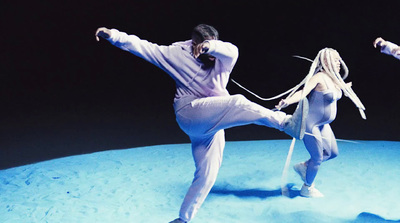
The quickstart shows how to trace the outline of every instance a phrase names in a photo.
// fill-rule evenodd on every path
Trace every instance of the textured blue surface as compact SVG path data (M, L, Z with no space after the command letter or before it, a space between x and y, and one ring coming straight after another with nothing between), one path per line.
M267 141L249 141L227 142L224 158L217 182L192 223L279 222L344 222L348 223L369 222L400 222L400 165L398 161L400 154L400 142L380 141L356 141L357 143L339 142L340 154L336 159L323 163L315 182L316 186L326 197L312 200L298 195L302 183L291 167L288 176L289 197L282 197L280 189L281 175L291 140L269 140ZM62 158L0 171L0 222L132 222L136 223L155 222L168 222L177 217L181 202L192 179L194 168L189 144L173 144L102 152ZM308 155L301 141L297 140L290 165L308 159Z

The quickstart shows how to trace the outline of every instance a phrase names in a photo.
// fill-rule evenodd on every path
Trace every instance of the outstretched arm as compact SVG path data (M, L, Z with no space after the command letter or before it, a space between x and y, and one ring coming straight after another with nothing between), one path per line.
M328 87L324 79L323 73L318 73L313 76L312 76L307 84L304 89L296 92L290 97L281 100L275 107L279 110L288 106L295 103L299 102L302 98L307 96L312 90L321 91L325 91ZM339 97L340 98L342 94L342 90L338 87L336 87L337 92ZM352 82L351 82L346 83L346 84L348 88L351 88L352 84ZM304 90L304 94L303 96L303 92Z
M385 54L394 56L395 58L400 59L400 47L397 45L389 41L385 41L383 38L379 37L373 42L373 46L376 48L380 47L381 52Z
M135 35L129 35L125 32L121 32L115 29L110 29L103 27L102 28L98 28L95 34L97 42L101 38L105 39L115 46L121 49L129 52L133 54L150 62L159 67L163 67L167 62L165 60L165 55L169 54L169 47L165 46L161 46L139 38Z
M299 102L302 98L307 96L313 89L321 90L325 90L322 88L326 88L326 86L323 87L319 84L323 82L323 78L321 73L318 73L311 77L307 84L306 85L303 89L296 92L291 96L285 99L283 99L274 107L279 110L288 106L295 103ZM321 88L323 89L318 89Z
M292 104L295 103L299 102L301 99L302 94L303 90L301 90L296 92L289 98L279 100L281 101L274 107L279 110L280 110L286 107L287 107Z

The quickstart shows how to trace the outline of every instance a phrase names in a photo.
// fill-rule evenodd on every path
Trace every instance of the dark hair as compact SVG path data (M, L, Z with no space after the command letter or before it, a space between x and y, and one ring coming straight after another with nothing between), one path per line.
M203 24L199 24L193 29L192 34L192 40L196 42L198 44L202 42L207 39L213 38L218 39L219 37L218 31L213 27L209 25Z

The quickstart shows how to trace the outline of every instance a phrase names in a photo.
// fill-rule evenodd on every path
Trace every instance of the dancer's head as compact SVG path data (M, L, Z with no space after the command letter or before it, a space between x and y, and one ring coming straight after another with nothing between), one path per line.
M218 31L213 27L209 25L204 24L200 24L195 27L192 32L192 45L193 51L194 51L196 55L200 49L199 49L198 45L202 43L206 40L217 40L219 36ZM200 54L198 58L207 66L205 67L213 66L216 58L208 54Z
M318 67L316 71L317 73L321 70L323 70L332 78L340 77L340 71L341 67L343 68L344 72L342 79L345 79L348 75L348 69L346 65L342 59L337 51L331 48L325 48L321 50L320 50L317 56L316 60L318 60Z
M203 24L199 24L193 29L192 34L192 40L193 44L199 44L206 40L217 40L219 37L218 31L213 27L209 25Z

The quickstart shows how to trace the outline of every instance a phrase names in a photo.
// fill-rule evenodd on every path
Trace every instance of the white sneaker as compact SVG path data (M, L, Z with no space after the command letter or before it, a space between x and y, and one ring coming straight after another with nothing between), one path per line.
M325 196L318 190L314 187L314 184L313 184L310 186L303 184L302 189L301 187L300 195L304 197L313 198L320 198Z
M179 218L176 219L168 223L187 223Z
M295 171L298 175L300 175L301 178L303 182L306 182L306 176L307 166L305 162L300 162L302 163L295 164L293 167Z

